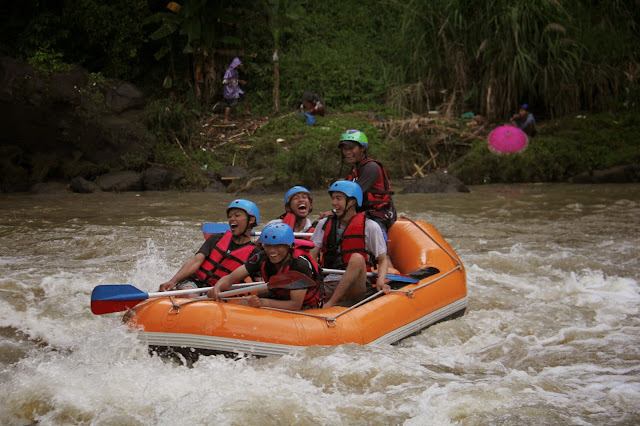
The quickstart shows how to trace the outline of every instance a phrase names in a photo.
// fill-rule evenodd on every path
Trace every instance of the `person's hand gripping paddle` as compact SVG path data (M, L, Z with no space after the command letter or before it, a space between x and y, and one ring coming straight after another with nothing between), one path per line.
M144 292L129 284L115 284L111 285L100 285L95 287L91 296L91 312L97 315L116 312L126 311L141 302L150 298L175 297L191 294L197 294L207 292L211 287L150 293ZM271 277L268 283L258 282L254 285L219 293L219 297L227 297L259 290L283 288L293 290L311 287L317 284L311 278L297 271L290 271Z

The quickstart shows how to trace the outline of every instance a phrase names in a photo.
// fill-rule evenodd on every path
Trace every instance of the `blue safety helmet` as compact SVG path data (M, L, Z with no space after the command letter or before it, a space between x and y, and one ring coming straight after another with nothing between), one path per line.
M328 191L330 194L335 191L344 193L347 197L351 197L355 198L358 206L362 206L362 201L363 195L361 187L356 182L345 180L333 182Z
M528 104L522 104L520 107L520 108L526 110L527 112L529 107Z
M230 203L227 207L226 211L228 215L229 209L236 208L241 209L245 211L249 216L254 216L255 218L256 225L259 225L259 220L260 216L259 214L259 210L256 204L250 201L243 199L236 199Z
M296 194L299 193L306 193L311 200L312 200L311 194L309 190L306 188L302 186L294 186L287 191L284 197L284 206L287 207L291 198Z
M354 142L365 148L368 148L368 140L365 134L359 130L355 129L350 129L343 132L340 138L339 147L341 147L344 143L349 142Z
M294 233L291 227L284 223L274 223L266 226L261 233L259 239L260 243L268 245L277 245L282 244L290 246L294 245Z

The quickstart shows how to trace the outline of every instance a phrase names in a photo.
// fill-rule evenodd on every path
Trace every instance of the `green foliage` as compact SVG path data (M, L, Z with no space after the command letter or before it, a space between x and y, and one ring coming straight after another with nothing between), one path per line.
M169 99L161 99L150 103L146 110L147 124L150 130L157 138L157 143L154 148L152 158L152 163L173 167L184 173L185 177L181 183L185 188L204 187L208 184L201 165L210 163L212 167L215 163L210 156L202 152L195 142L198 133L197 112ZM142 161L138 158L133 158L129 161Z
M252 141L253 148L248 152L245 165L252 170L269 169L267 185L282 187L297 185L303 185L309 188L325 188L334 180L344 177L349 169L348 163L342 163L342 157L338 145L340 134L348 129L357 128L361 130L367 135L370 145L370 156L383 162L395 156L382 141L382 135L379 129L372 125L365 115L358 113L343 114L317 118L317 123L311 126L304 124L304 119L296 115L273 119L266 125L259 129Z
M177 138L182 142L189 142L197 129L197 115L194 110L186 107L182 104L169 99L162 99L151 102L146 109L146 119L147 125L151 132L160 140L173 140Z
M636 143L638 127L637 114L630 114L620 117L603 114L572 119L554 120L540 130L540 135L530 140L529 148L521 153L506 155L497 155L490 152L483 140L474 143L473 150L450 166L449 171L468 184L532 182L556 182L565 181L581 173L593 170L604 169L623 164L640 163L640 147Z
M55 52L52 48L43 47L38 49L28 60L28 61L38 72L44 76L49 76L56 73L68 70L73 67L63 61L63 54Z

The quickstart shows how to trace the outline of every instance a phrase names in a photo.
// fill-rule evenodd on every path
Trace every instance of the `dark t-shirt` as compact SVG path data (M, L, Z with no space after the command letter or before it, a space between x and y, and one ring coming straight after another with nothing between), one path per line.
M377 180L379 176L380 170L375 162L368 162L363 165L358 171L358 178L357 182L362 189L363 194L369 191Z

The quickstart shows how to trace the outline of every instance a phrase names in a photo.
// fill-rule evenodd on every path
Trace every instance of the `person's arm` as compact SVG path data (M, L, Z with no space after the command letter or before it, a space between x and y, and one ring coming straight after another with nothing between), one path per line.
M378 277L376 283L378 290L383 290L384 294L388 294L391 290L390 286L386 282L386 277L388 269L388 258L386 253L382 253L377 256L378 270L377 269Z
M311 242L316 246L311 249L309 253L312 258L318 262L324 236L324 230L322 229L327 219L323 219L325 220L321 220L317 223L311 238Z
M370 190L379 177L380 170L376 163L372 162L368 162L363 166L358 178L357 182L362 190L363 194Z
M205 259L205 255L201 253L197 253L196 255L186 262L170 280L164 283L159 286L159 291L168 291L173 289L177 283L189 277L195 273L200 267Z
M387 253L387 247L379 224L368 218L365 223L365 247L375 256L378 265L376 285L378 289L383 291L386 295L390 292L391 288L386 282L386 277L389 265Z
M307 290L305 289L290 290L290 300L281 300L261 298L254 295L247 297L247 302L249 306L260 308L261 307L268 307L295 311L301 309Z
M233 271L229 274L219 279L212 289L207 292L207 296L217 301L221 300L219 299L219 293L228 290L234 282L240 282L250 275L245 265L242 265Z

